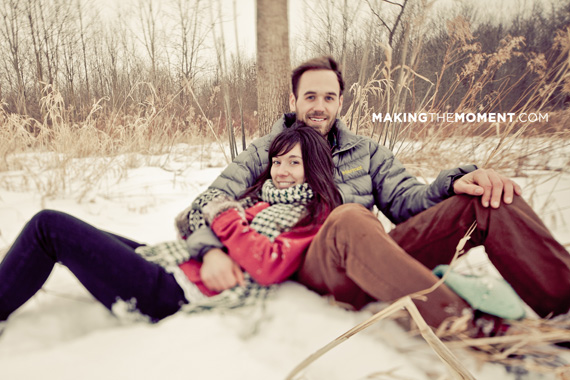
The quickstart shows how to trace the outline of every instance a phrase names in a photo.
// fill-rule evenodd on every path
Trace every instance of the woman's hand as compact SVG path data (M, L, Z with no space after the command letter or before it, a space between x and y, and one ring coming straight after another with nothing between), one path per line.
M203 264L200 270L200 274L205 286L214 291L220 292L238 285L245 286L244 276L243 272L237 263L219 248L213 248L206 253L203 258Z

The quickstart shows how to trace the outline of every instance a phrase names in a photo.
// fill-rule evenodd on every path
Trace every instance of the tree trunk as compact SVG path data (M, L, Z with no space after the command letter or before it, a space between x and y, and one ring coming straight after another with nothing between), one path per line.
M257 88L258 104L258 127L261 135L267 134L275 120L280 117L282 113L288 110L288 96L290 92L290 77L291 71L288 32L288 19L287 0L256 0L257 14L257 72L258 84Z

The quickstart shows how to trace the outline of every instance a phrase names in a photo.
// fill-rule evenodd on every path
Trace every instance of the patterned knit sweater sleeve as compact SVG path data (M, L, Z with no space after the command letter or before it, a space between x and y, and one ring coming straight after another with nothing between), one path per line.
M259 233L250 226L250 222L256 214L269 206L266 202L260 202L246 210L246 220L241 216L236 209L230 209L220 214L212 221L211 228L228 250L228 254L261 285L268 285L283 282L295 272L301 264L305 252L318 230L320 226L294 228L288 231L283 232L273 239Z

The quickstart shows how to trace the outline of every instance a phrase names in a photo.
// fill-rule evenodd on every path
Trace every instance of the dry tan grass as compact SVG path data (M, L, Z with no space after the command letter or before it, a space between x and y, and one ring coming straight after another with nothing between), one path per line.
M453 349L462 348L470 348L470 355L482 362L498 363L508 367L514 367L532 373L552 374L558 379L567 379L570 374L570 364L562 358L568 354L568 350L552 344L559 342L570 342L570 319L564 319L524 319L520 321L508 321L511 325L507 335L487 338L470 338L460 331L442 333L446 342L446 346ZM462 330L461 326L456 326L457 330Z
M6 112L5 108L0 107L0 158L0 172L16 172L15 176L5 174L0 186L10 190L34 189L45 198L59 196L69 191L71 183L79 184L72 195L78 200L82 200L88 190L112 170L123 172L132 167L140 166L144 155L170 154L175 144L201 144L212 140L212 135L218 138L213 130L207 135L197 133L195 128L183 128L174 122L171 114L167 113L168 103L158 106L159 101L151 96L142 104L138 115L109 115L102 112L106 99L101 99L93 104L91 111L82 123L73 123L61 95L56 87L47 84L44 90L44 96L41 100L41 107L44 117L42 121ZM117 161L117 157L126 156L131 159ZM76 160L91 156L92 160Z

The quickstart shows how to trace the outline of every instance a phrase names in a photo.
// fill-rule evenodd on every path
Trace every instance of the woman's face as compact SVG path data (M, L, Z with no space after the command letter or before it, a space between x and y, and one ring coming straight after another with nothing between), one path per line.
M276 188L281 189L287 188L295 185L304 183L305 181L304 169L300 144L298 142L290 151L284 154L276 156L272 158L271 174L272 180Z

